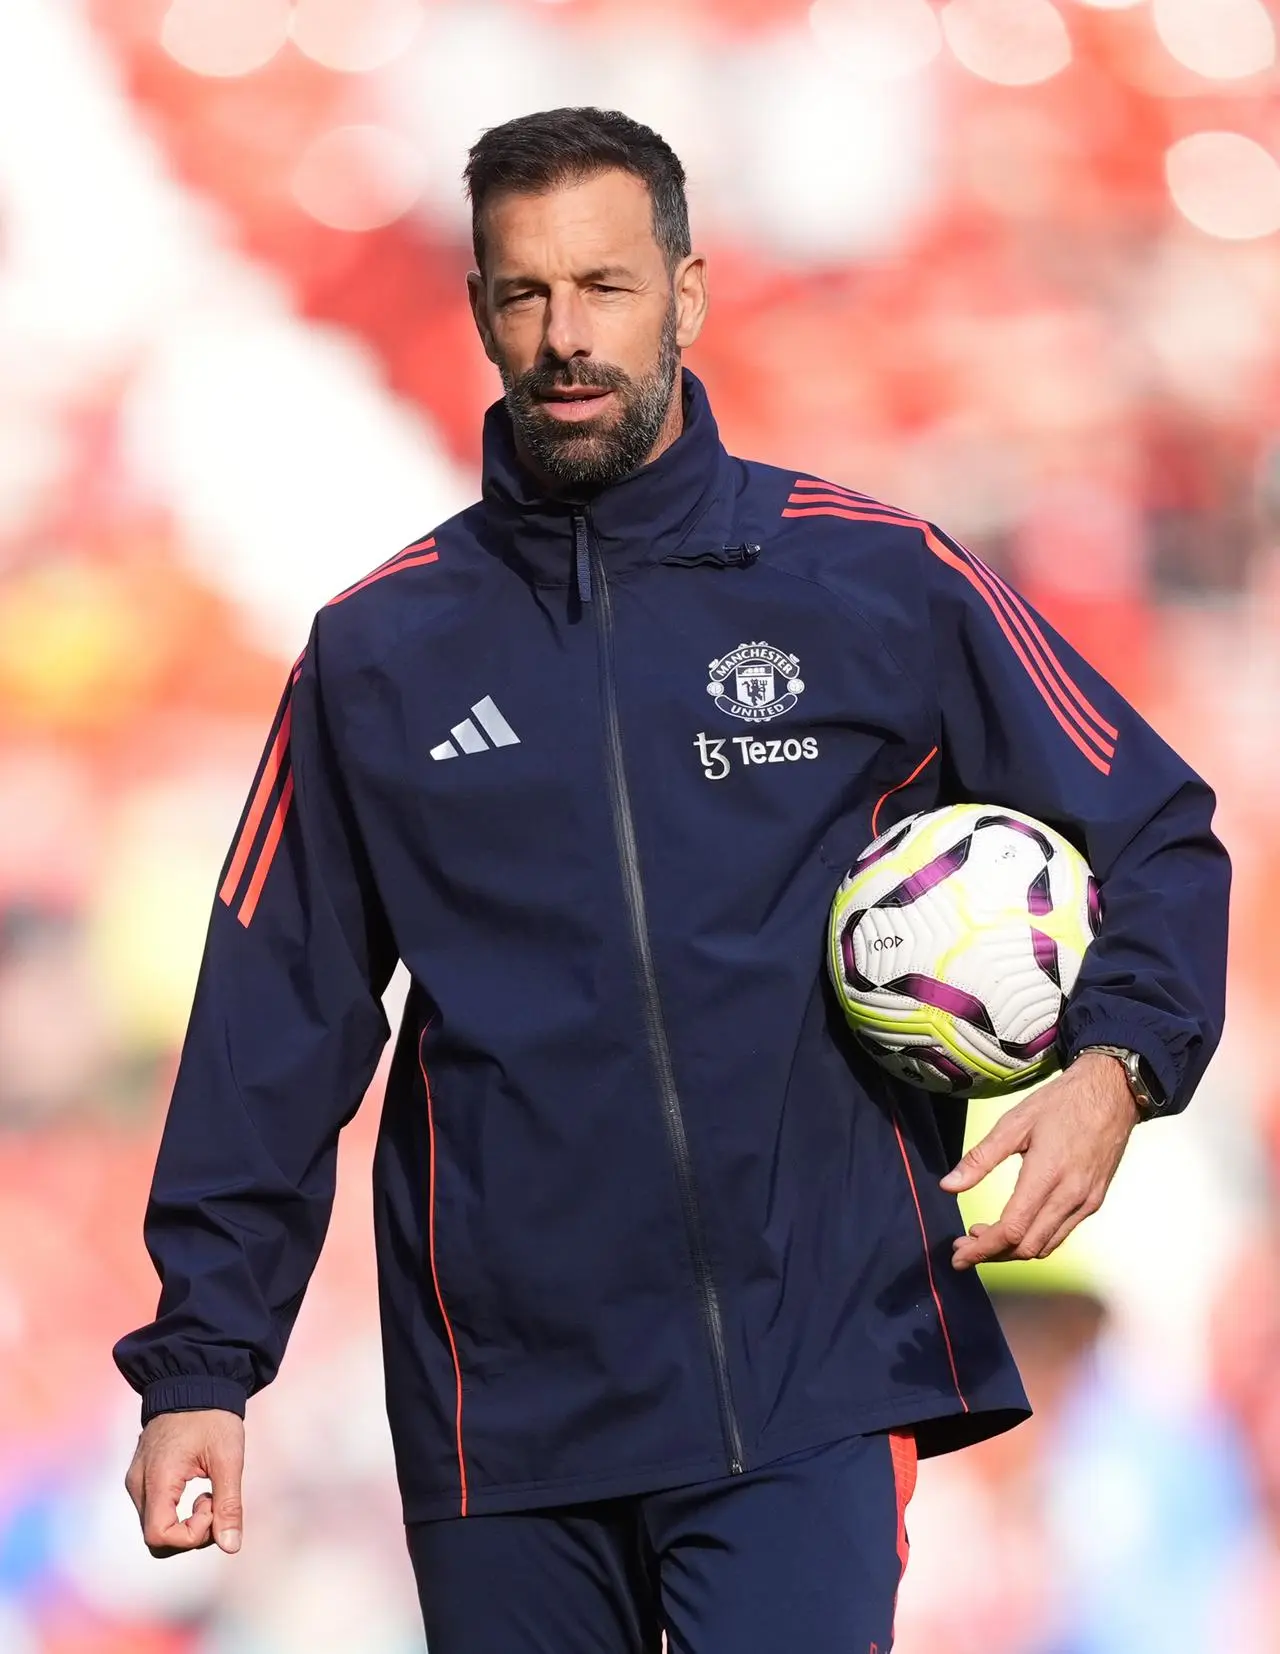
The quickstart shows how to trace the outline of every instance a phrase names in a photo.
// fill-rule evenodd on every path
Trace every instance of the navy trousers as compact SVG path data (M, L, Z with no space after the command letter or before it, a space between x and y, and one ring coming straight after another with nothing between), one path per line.
M407 1532L431 1654L659 1654L664 1631L670 1654L889 1654L895 1599L907 1553L905 1510L916 1480L915 1444L909 1434L859 1436L785 1457L746 1474L627 1498L508 1514L445 1519L410 1525Z

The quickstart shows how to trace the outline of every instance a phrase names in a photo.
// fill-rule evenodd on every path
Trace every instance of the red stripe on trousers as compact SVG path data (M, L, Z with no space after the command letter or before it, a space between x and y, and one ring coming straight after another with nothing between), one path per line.
M916 1487L918 1470L918 1454L914 1431L904 1430L890 1432L889 1441L894 1480L896 1507L896 1545L899 1564L899 1586L904 1576L909 1559L910 1548L906 1525L906 1511ZM895 1590L895 1610L897 1597Z

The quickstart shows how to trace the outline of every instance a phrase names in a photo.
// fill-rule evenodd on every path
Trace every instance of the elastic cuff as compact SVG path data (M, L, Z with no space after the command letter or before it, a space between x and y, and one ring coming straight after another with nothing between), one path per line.
M1149 1063L1162 1093L1162 1102L1158 1113L1162 1115L1178 1112L1181 1105L1176 1099L1178 1072L1164 1043L1145 1024L1120 1017L1091 1017L1080 1025L1072 1027L1063 1039L1063 1063L1064 1067L1087 1047L1102 1044L1116 1045L1136 1052Z
M149 1384L142 1393L142 1425L146 1425L150 1419L161 1413L212 1409L230 1411L243 1418L246 1406L246 1390L236 1381L209 1375L167 1377Z

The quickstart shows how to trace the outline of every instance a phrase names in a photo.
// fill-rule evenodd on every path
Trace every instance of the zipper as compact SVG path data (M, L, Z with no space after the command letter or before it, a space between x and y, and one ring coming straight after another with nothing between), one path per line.
M586 519L583 515L575 514L573 518L575 568L576 587L580 604L584 607L592 602L591 555Z
M579 590L584 602L595 600L608 781L614 828L643 1000L649 1047L659 1089L709 1345L731 1475L745 1472L743 1445L733 1402L722 1313L711 1266L682 1109L676 1084L650 939L634 821L624 761L614 670L612 600L605 569L584 515L573 516ZM585 582L581 570L583 548L587 553Z

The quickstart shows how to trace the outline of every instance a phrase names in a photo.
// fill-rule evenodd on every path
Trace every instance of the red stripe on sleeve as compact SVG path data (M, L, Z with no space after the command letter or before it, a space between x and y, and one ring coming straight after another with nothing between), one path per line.
M434 539L429 539L404 549L364 578L331 599L325 606L334 606L375 582L408 568L426 565L437 561L439 556L437 551L426 549L435 545Z
M268 802L283 766L290 738L292 703L291 698L286 705L274 740L271 745L242 830L238 839L228 871L219 892L220 899L229 906L241 881ZM292 683L296 683L301 671L301 661L294 670Z
M1022 640L1035 661L1043 682L1052 690L1058 702L1085 736L1092 741L1103 757L1109 759L1114 755L1115 745L1090 724L1071 702L1053 675L1053 667L1057 667L1058 674L1065 678L1065 673L1039 628L1035 626L1029 611L1014 605L1012 592L982 561L966 551L963 557L990 595L985 599L995 612L998 607Z
M1058 678L1082 709L1112 741L1119 740L1119 731L1100 714L1068 674L1045 637L1034 616L1016 590L1007 584L1000 575L969 553L970 558L981 565L1000 588L1031 631L1036 635Z
M943 543L923 520L892 516L887 513L825 506L817 508L787 508L782 514L784 518L829 516L851 521L876 522L919 529L933 554L961 574L983 599L1026 672L1060 727L1091 764L1104 775L1109 775L1111 767L1109 759L1115 749L1088 725L1057 683L1045 675L1046 669L1033 659L1014 628L1021 630L1021 622L1015 613L1012 626L1002 607L1002 598L988 589L972 567ZM1101 751L1087 744L1086 735Z
M237 916L241 925L247 928L255 912L263 886L281 838L294 791L293 773L290 769L278 801L249 885Z
M806 477L800 477L795 480L792 503L800 503L805 500L832 495L837 501L898 513L913 520L918 520L918 515L880 501L869 495L855 491L844 486Z

